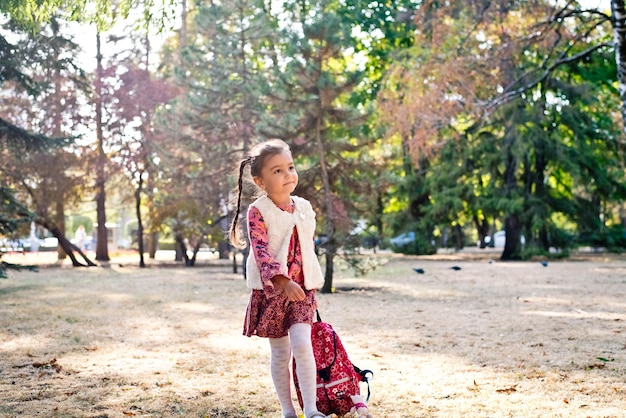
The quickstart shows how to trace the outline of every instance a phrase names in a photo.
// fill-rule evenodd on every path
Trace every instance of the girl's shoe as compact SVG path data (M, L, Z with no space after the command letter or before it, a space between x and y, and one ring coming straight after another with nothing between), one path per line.
M307 416L307 418L326 418L328 417L324 414L318 411L317 411L313 413L312 414Z

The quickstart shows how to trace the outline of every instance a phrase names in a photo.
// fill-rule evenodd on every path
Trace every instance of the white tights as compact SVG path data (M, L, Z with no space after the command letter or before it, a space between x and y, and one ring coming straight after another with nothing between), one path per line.
M270 371L279 400L284 418L297 415L292 401L291 390L290 369L289 364L292 352L297 364L296 371L304 406L304 416L308 417L317 411L316 402L316 368L311 341L311 325L303 323L291 325L288 337L276 338L270 338L271 356Z

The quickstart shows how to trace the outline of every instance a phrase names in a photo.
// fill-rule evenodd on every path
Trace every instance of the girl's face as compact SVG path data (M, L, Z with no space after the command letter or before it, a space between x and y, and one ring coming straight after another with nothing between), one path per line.
M295 189L298 183L298 176L293 161L291 153L287 150L280 153L273 155L266 159L261 171L260 175L253 178L255 183L266 192L268 196L275 204L279 205L288 204L290 201L290 195Z

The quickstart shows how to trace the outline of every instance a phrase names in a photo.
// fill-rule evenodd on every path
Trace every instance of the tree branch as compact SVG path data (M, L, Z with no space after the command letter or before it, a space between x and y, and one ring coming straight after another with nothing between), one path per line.
M605 42L593 46L575 55L557 60L550 65L544 68L544 71L535 79L513 90L506 91L501 95L486 103L483 107L485 109L484 114L487 115L494 111L498 107L509 102L524 92L533 88L547 79L554 70L560 66L581 60L599 49L606 47L613 46L613 43ZM511 84L514 85L519 84L520 81L528 77L528 73Z

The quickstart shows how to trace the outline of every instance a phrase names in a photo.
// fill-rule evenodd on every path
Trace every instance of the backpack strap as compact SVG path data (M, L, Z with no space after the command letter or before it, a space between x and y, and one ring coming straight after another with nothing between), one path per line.
M372 371L367 369L366 370L362 370L353 364L353 367L355 371L361 378L360 382L365 382L367 385L367 390L368 394L367 395L366 402L368 402L371 395L370 388L369 380L373 378L373 374L374 375Z
M317 371L317 372L320 377L324 382L328 382L330 379L330 371L332 367L335 363L337 356L337 335L333 328L332 332L333 338L333 342L334 354L332 362L325 368L318 370ZM319 318L319 313L318 316Z

